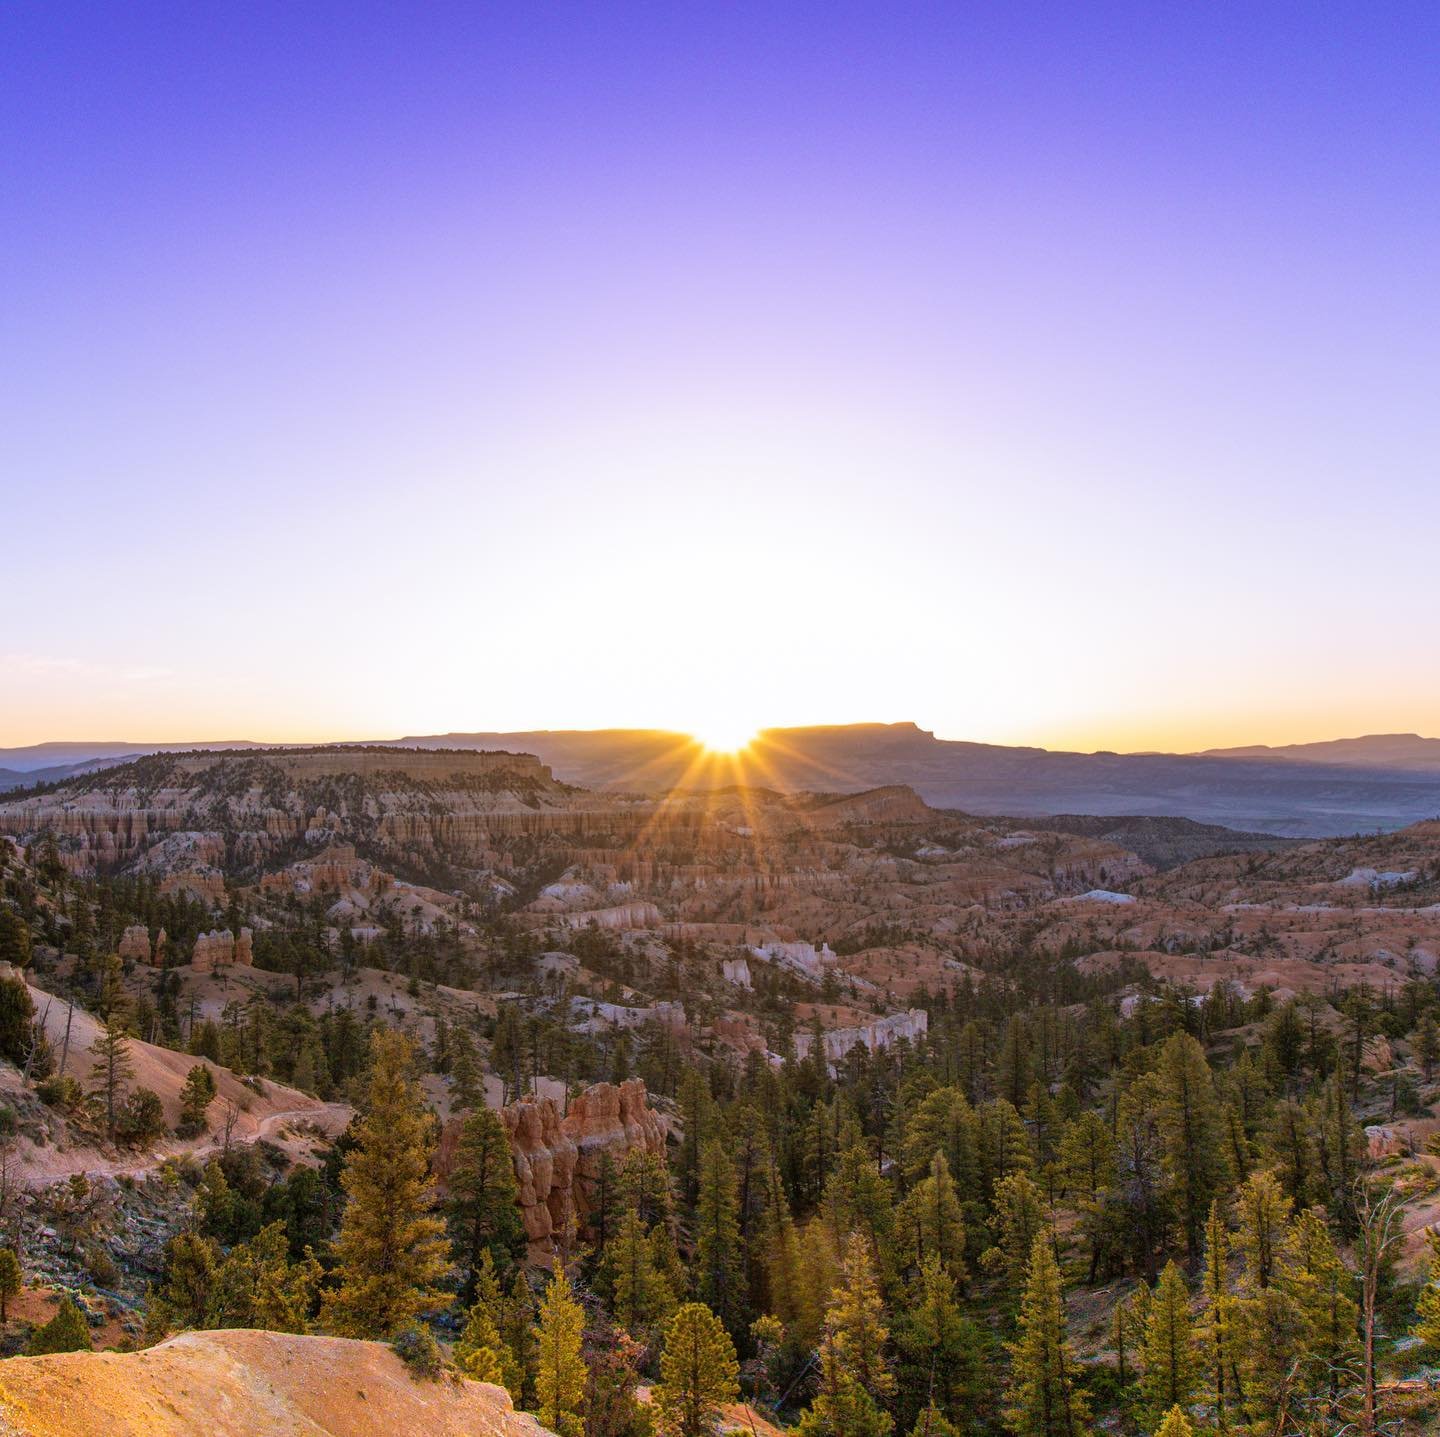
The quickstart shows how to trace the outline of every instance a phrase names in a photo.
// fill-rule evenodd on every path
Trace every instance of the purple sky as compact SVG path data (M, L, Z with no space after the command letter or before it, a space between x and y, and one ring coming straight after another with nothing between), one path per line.
M438 729L655 724L681 728L911 718L947 736L1118 748L1293 740L1380 729L1440 730L1435 538L1440 517L1440 10L1428 5L108 4L19 0L0 11L0 503L6 599L0 614L0 744L56 738L353 737Z

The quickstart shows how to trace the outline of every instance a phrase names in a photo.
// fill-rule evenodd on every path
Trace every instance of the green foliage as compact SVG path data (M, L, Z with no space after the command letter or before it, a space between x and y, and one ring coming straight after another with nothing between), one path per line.
M349 1199L333 1250L341 1286L327 1294L323 1319L339 1336L382 1337L391 1336L443 1301L435 1285L450 1263L443 1222L430 1214L432 1200L429 1176L430 1132L418 1089L409 1073L414 1049L399 1032L377 1030L372 1039L372 1071L365 1114L358 1124L356 1143L340 1179Z
M425 1325L412 1323L399 1331L391 1341L392 1348L405 1364L413 1377L423 1381L435 1381L446 1367L444 1352L431 1330Z
M199 1062L190 1068L180 1094L181 1114L177 1132L182 1136L193 1136L205 1130L207 1109L217 1094L217 1084L209 1066Z
M89 1324L74 1301L68 1295L62 1297L54 1315L34 1332L26 1349L29 1356L38 1356L75 1351L92 1351L93 1343Z
M587 1371L582 1356L584 1311L575 1300L563 1269L558 1261L541 1302L535 1329L536 1396L540 1421L560 1437L583 1437L583 1409Z
M483 1252L480 1266L476 1274L474 1300L468 1312L465 1327L454 1349L455 1362L463 1373L475 1380L500 1384L506 1387L515 1401L522 1400L524 1381L518 1359L500 1331L505 1306L496 1277L493 1261L488 1249Z
M653 1393L659 1431L663 1437L711 1437L719 1407L738 1398L738 1363L733 1342L717 1316L702 1303L688 1303L678 1308L667 1329L659 1366L660 1380Z
M714 1138L702 1145L696 1211L695 1284L697 1297L717 1315L732 1334L743 1330L748 1323L738 1222L734 1168L722 1143Z
M33 1001L23 978L0 978L0 1057L16 1065L23 1065L29 1054L35 1017ZM6 911L0 907L0 915Z
M1005 1414L1008 1428L1017 1437L1082 1437L1090 1432L1087 1401L1077 1385L1077 1364L1068 1339L1060 1275L1052 1249L1053 1235L1046 1229L1037 1235L1033 1244L1026 1289L1020 1312L1018 1340L1010 1346L1013 1359L1012 1404Z
M450 1179L446 1209L455 1250L462 1264L462 1296L472 1297L483 1254L488 1253L502 1278L524 1255L525 1237L517 1205L517 1190L509 1142L502 1121L493 1110L482 1107L467 1114L461 1126Z
M166 1129L163 1105L159 1095L147 1088L137 1088L126 1097L115 1116L115 1135L118 1142L131 1146L142 1146L153 1142L163 1135Z
M117 1139L125 1083L133 1074L133 1065L129 1056L129 1039L119 1015L112 1014L91 1049L92 1063L91 1089L100 1106L107 1134L112 1141Z
M1142 1397L1152 1413L1159 1414L1177 1406L1187 1406L1193 1398L1198 1379L1198 1367L1188 1307L1189 1295L1179 1268L1172 1260L1166 1266L1149 1305L1142 1356L1144 1370L1141 1385Z
M18 1257L13 1248L0 1246L0 1324L7 1320L7 1310L9 1299L21 1293L23 1282L23 1273Z

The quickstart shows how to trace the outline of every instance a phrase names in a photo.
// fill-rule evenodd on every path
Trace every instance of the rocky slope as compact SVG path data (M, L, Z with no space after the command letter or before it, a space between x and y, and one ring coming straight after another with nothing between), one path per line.
M388 1347L378 1343L244 1330L187 1333L137 1353L74 1353L36 1358L13 1358L0 1365L0 1437L254 1437L260 1433L318 1437L389 1437L412 1433L435 1437L546 1437L548 1430L527 1415L516 1413L504 1389L461 1378L418 1382Z
M346 1104L328 1103L274 1081L244 1081L222 1065L133 1038L128 1044L132 1076L126 1088L146 1088L159 1095L167 1125L173 1128L180 1116L180 1093L190 1069L199 1062L209 1068L216 1082L216 1098L207 1109L207 1131L188 1140L168 1138L143 1150L112 1152L96 1144L95 1138L76 1132L56 1110L40 1105L13 1066L0 1066L0 1096L25 1116L14 1155L14 1174L24 1186L40 1186L75 1173L119 1173L140 1170L171 1153L211 1151L224 1140L227 1125L231 1141L282 1140L287 1131L306 1129L334 1136L344 1129L352 1113ZM68 1075L89 1086L96 1066L93 1050L104 1029L94 1016L32 986L30 995L59 1064ZM0 965L0 977L14 972Z

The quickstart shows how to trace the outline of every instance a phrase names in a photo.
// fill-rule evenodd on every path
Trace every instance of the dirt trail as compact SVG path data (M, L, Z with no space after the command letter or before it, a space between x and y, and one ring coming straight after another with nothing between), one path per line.
M180 1095L190 1069L202 1062L215 1078L217 1094L207 1113L207 1131L190 1140L171 1139L135 1155L109 1152L83 1139L71 1145L20 1140L15 1166L23 1186L40 1187L80 1172L109 1175L142 1174L155 1168L168 1157L190 1154L205 1157L223 1148L227 1122L232 1142L246 1143L275 1138L288 1124L311 1123L330 1137L340 1133L351 1118L351 1109L343 1103L328 1103L268 1078L253 1088L228 1068L202 1058L131 1038L127 1053L133 1072L126 1089L146 1088L159 1095L167 1124L173 1128L180 1118ZM90 1087L96 1062L91 1053L103 1029L96 1016L32 985L29 993L57 1058L67 1075ZM0 1073L0 1097L22 1086L18 1072ZM279 1145L295 1157L307 1149L303 1140L281 1140Z

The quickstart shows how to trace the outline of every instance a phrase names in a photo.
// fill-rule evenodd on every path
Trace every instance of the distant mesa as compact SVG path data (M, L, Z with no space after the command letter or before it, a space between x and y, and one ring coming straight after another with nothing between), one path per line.
M762 730L743 752L719 763L686 733L640 729L462 732L405 738L389 744L328 745L278 750L248 743L164 746L202 767L226 754L282 761L292 777L382 770L397 763L418 781L467 771L459 754L474 753L480 770L530 768L534 777L604 792L654 794L677 789L718 790L740 782L783 792L823 791L836 795L907 787L927 805L985 815L1028 817L1079 815L1140 819L1178 817L1267 836L1322 837L1395 829L1440 813L1440 740L1409 734L1368 736L1322 743L1221 749L1196 754L1072 752L947 740L908 722ZM40 744L23 749L0 750L0 789L69 781L161 749L158 744Z

